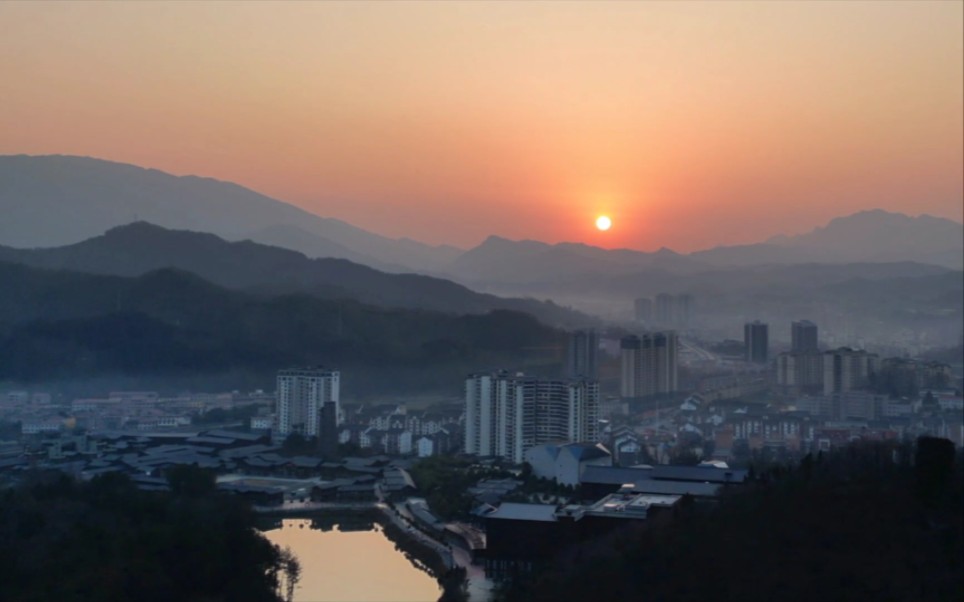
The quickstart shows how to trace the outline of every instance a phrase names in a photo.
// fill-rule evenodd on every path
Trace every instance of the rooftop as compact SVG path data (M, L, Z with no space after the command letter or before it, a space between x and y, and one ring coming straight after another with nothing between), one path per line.
M718 495L722 485L717 483L688 482L648 479L643 479L635 482L624 484L622 490L640 493L666 495L691 495L695 497L714 497Z
M531 504L506 502L500 505L495 511L488 514L487 518L494 519L551 522L556 522L556 505L552 504Z
M680 501L681 495L634 494L616 493L607 496L589 507L588 512L596 515L632 518L645 518L651 507L671 507Z
M591 465L586 467L580 479L582 483L619 485L627 483L632 483L640 480L652 478L652 469L599 466Z
M664 480L728 483L741 483L746 480L747 470L739 469L719 468L711 466L675 466L659 465L652 468L652 478Z

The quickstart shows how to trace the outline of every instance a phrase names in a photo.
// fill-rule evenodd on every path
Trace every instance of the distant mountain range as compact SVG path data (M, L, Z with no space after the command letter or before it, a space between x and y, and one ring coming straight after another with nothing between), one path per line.
M414 274L389 274L342 259L310 259L298 252L248 241L228 242L212 234L167 229L142 221L114 228L103 234L76 244L53 248L23 249L0 247L0 260L38 267L117 276L138 276L163 268L173 268L189 272L219 286L269 295L301 293L328 299L350 299L377 306L439 311L461 314L483 313L500 309L527 312L551 324L571 325L592 322L589 317L553 304L529 299L509 299L475 292L463 286L444 279Z
M804 235L771 237L758 244L720 247L683 255L665 248L651 253L624 249L609 250L578 243L550 244L492 236L470 251L378 236L335 219L323 218L233 184L194 176L176 177L154 170L86 158L0 156L0 246L0 261L96 274L137 277L165 267L187 271L218 286L266 298L299 293L325 300L345 299L379 307L472 314L501 310L526 312L553 326L586 326L594 319L562 305L624 323L632 317L632 299L662 293L692 293L695 300L693 320L688 325L712 337L737 336L742 320L759 318L779 324L806 317L817 319L826 331L882 339L957 340L961 327L964 250L964 225L950 220L926 216L914 217L877 210L841 217ZM646 327L686 327L678 322L650 323Z
M590 274L620 274L656 269L682 274L701 272L714 267L739 267L766 264L912 262L962 269L964 265L964 225L950 220L928 216L913 217L874 209L839 218L809 233L790 237L777 235L757 244L718 247L685 255L665 249L650 253L623 249L607 250L576 243L547 244L534 241L513 241L493 236L468 252L451 246L434 246L407 239L388 239L332 218L324 218L232 183L192 176L178 177L155 170L83 157L0 155L0 244L20 248L60 246L81 242L114 227L141 220L167 228L212 233L231 241L248 240L297 251L309 257L342 258L386 272L415 272L453 277L462 282L482 285L556 280Z
M924 215L915 217L878 210L869 210L834 219L825 226L797 236L774 236L762 244L722 247L695 253L689 257L717 265L744 265L768 263L843 263L898 262L909 261L961 269L964 264L964 225L947 219Z
M343 258L394 271L429 271L445 265L461 252L453 247L427 245L406 239L394 240L371 233L336 219L324 218L232 183L193 176L178 177L153 169L83 157L0 155L0 244L21 248L58 246L76 243L100 234L111 228L136 221L147 221L164 227L214 233L229 240L251 239L287 247L315 256Z
M449 269L450 274L468 284L485 284L555 283L588 277L627 275L656 270L679 275L691 275L716 269L774 265L811 264L897 263L910 262L960 269L964 263L964 226L953 221L929 216L912 217L875 209L832 220L827 226L795 237L779 236L759 244L718 247L685 255L665 249L649 253L624 249L608 250L575 243L548 244L529 240L513 241L494 236L458 257Z

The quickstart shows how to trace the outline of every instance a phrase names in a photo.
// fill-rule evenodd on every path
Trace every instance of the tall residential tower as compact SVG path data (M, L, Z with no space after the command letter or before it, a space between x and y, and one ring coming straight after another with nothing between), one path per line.
M814 353L818 351L818 330L817 325L808 320L802 320L791 322L791 352L796 353Z
M339 395L340 372L318 368L280 370L277 376L277 436L286 437L295 432L307 437L320 436L322 413L325 403L332 402L336 405L333 409L336 419L340 416Z
M768 360L768 325L757 320L751 323L746 323L744 327L745 360L748 362L766 364Z
M598 347L598 338L594 329L576 331L570 334L567 361L567 378L574 378L584 377L590 379L596 379L598 375L597 361Z
M842 347L835 350L828 351L823 354L823 378L824 394L828 395L860 389L868 386L871 378L879 369L879 357L875 354L870 354L863 350L856 350L846 347Z
M645 397L649 395L675 393L678 389L678 338L674 331L643 334L641 337L633 335L625 337L621 340L621 396L628 398Z
M505 372L469 375L465 384L465 453L483 456L498 456L517 463L523 463L525 452L533 446L556 442L596 442L598 438L599 400L598 382L587 379L577 379L566 381L546 380Z

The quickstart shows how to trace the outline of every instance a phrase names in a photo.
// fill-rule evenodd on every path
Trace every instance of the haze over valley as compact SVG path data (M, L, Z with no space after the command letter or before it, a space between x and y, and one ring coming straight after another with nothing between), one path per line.
M132 277L167 267L189 271L217 285L268 295L304 293L319 297L352 299L377 306L469 313L503 309L528 312L550 325L573 328L594 325L602 318L622 325L633 323L634 299L662 294L692 294L696 308L685 327L695 335L711 339L738 338L743 321L757 318L785 324L803 315L818 319L839 344L920 350L957 344L961 321L962 291L962 224L925 215L915 217L875 210L837 218L805 235L770 237L755 245L714 248L682 255L667 248L652 252L601 248L581 243L548 244L529 240L513 241L494 235L467 251L383 237L336 219L317 216L233 184L197 177L176 177L154 170L78 157L13 157L0 157L1 207L7 217L0 228L0 260L39 267ZM81 216L51 223L49 215ZM776 341L789 336L776 331Z
M669 1L201 2L0 2L0 473L0 602L502 602L964 600L964 1L836 2Z

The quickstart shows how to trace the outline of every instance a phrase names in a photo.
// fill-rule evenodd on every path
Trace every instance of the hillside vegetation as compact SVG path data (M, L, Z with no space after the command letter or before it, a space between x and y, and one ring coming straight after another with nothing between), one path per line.
M0 349L0 380L33 382L105 376L177 376L245 372L269 386L277 369L293 365L326 365L346 370L353 392L417 389L449 389L457 391L466 372L497 366L553 369L555 349L562 347L565 335L524 313L497 310L486 314L460 315L421 310L377 308L350 300L326 300L302 294L269 297L223 289L184 272L166 269L133 278L50 271L0 263Z
M805 458L797 467L777 466L766 471L745 491L729 495L714 511L694 513L665 526L644 530L628 530L589 549L568 550L545 572L516 585L505 593L504 601L685 600L801 601L826 600L961 600L964 596L964 549L962 545L962 463L950 440L921 438L916 446L889 444L856 445L831 454Z

